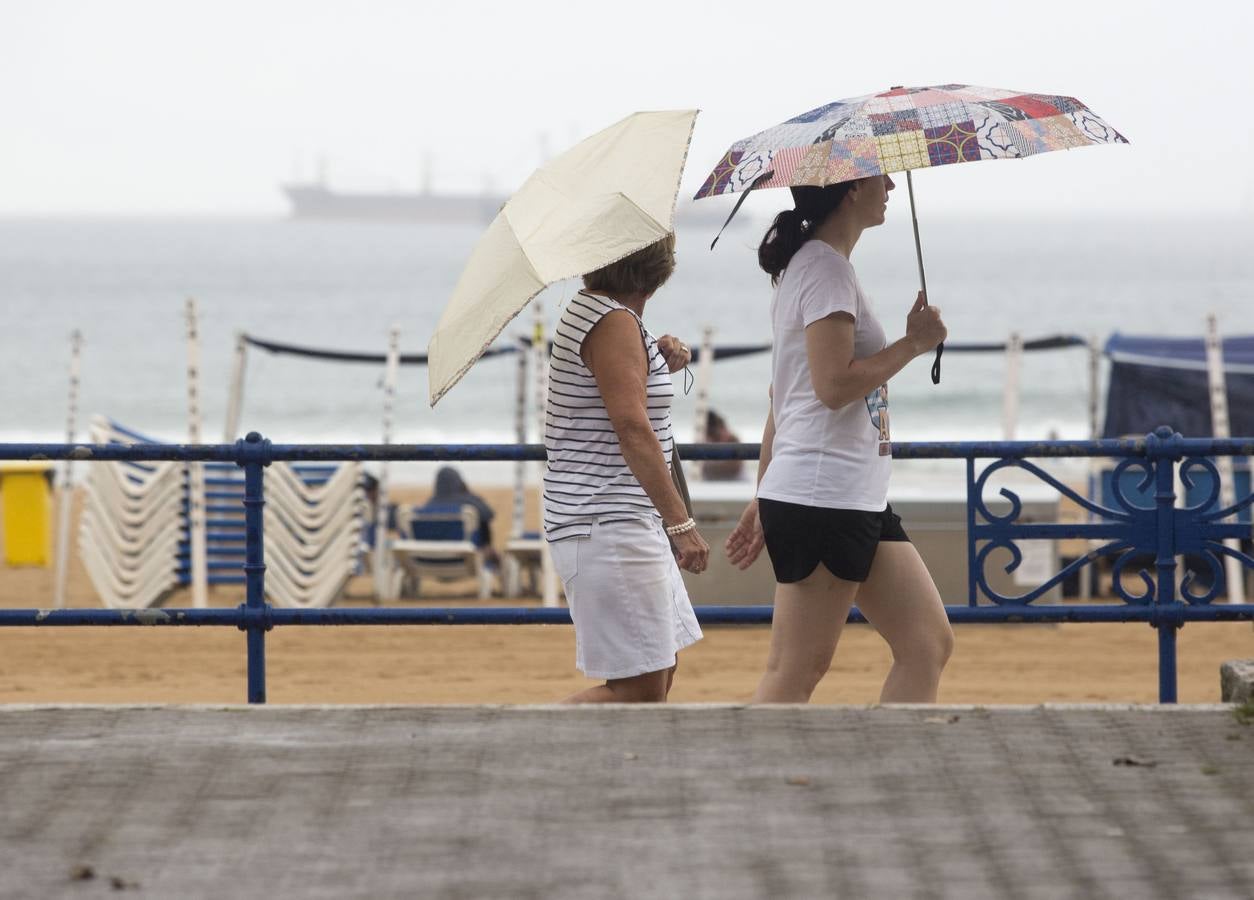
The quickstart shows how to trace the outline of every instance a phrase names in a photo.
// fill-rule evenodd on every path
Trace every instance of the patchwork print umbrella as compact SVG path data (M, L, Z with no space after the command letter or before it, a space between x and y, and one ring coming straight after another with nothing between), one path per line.
M795 186L823 186L870 176L906 171L921 287L927 293L914 204L911 170L991 159L1007 159L1095 144L1128 143L1124 137L1075 98L955 84L928 87L896 87L888 91L829 103L733 144L696 194L696 199L760 188ZM938 383L941 348L937 350L932 380Z

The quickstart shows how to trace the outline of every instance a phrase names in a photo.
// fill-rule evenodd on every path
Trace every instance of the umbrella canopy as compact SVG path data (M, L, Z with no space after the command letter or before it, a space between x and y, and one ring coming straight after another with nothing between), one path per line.
M676 200L697 110L638 112L583 141L538 169L504 205L474 250L428 345L430 402L433 406L465 373L528 302L548 285L602 268L664 238L673 231Z
M906 171L921 290L927 291L914 199L911 170L991 159L1021 158L1044 152L1098 144L1129 142L1076 98L956 84L927 87L895 87L887 91L833 102L734 143L704 182L694 199L743 191L728 223L751 189L775 187L819 187L882 174ZM939 383L942 345L938 346L932 372L933 383Z
M830 103L734 143L695 195L700 198L750 189L791 186L822 186L875 175L988 159L1020 158L1044 152L1105 143L1128 143L1124 137L1075 98L965 85L952 84L932 87L906 87Z

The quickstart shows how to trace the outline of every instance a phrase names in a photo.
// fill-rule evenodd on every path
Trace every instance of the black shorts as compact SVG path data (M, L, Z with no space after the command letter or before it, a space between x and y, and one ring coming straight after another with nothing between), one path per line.
M807 506L762 498L758 507L766 545L778 583L795 583L809 576L821 561L837 578L861 583L868 577L879 541L909 541L900 519L889 505L880 512Z

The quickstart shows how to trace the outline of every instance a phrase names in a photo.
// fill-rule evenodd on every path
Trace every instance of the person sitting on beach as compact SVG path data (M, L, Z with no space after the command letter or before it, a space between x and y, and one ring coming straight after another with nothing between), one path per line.
M663 702L670 690L680 650L699 640L701 633L679 570L700 573L707 567L708 549L674 484L669 466L673 442L670 408L674 392L671 374L683 368L692 357L686 345L668 334L655 339L641 320L646 303L674 270L674 235L669 237L583 277L584 287L567 305L555 330L549 372L545 430L544 527L557 574L562 580L575 629L577 667L588 676L606 682L570 696L565 702Z
M479 514L479 526L471 539L475 546L481 548L483 561L490 568L499 568L500 558L493 546L490 523L496 513L483 498L471 491L458 471L453 466L443 466L436 472L433 493L426 506L451 506L471 505L475 507Z
M807 702L831 663L843 626L854 603L890 645L894 662L881 691L881 702L935 702L942 670L952 652L953 634L933 580L886 498L891 466L887 381L916 357L932 351L947 335L939 312L920 291L907 316L905 336L890 345L849 260L864 229L883 224L892 180L886 174L823 187L792 187L795 208L778 214L759 247L759 262L776 288L771 305L773 341L771 400L761 445L758 491L725 544L729 560L743 570L767 547L777 583L770 649L766 669L754 698L756 702Z
M701 472L704 480L736 480L740 478L743 468L743 459L725 459L723 460L704 460L701 464ZM740 439L728 426L725 420L716 411L708 410L706 420L705 441L711 443L739 443Z

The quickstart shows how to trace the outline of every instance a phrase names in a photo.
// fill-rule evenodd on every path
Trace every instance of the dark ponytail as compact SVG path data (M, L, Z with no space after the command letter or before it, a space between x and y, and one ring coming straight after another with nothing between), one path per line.
M769 227L758 249L758 259L760 267L771 276L772 284L777 284L780 275L796 252L807 239L809 229L797 209L790 209L779 212Z
M795 208L780 212L767 230L758 250L759 265L771 278L773 285L777 284L782 273L801 246L812 237L817 228L840 204L855 182L849 181L822 187L791 187Z

